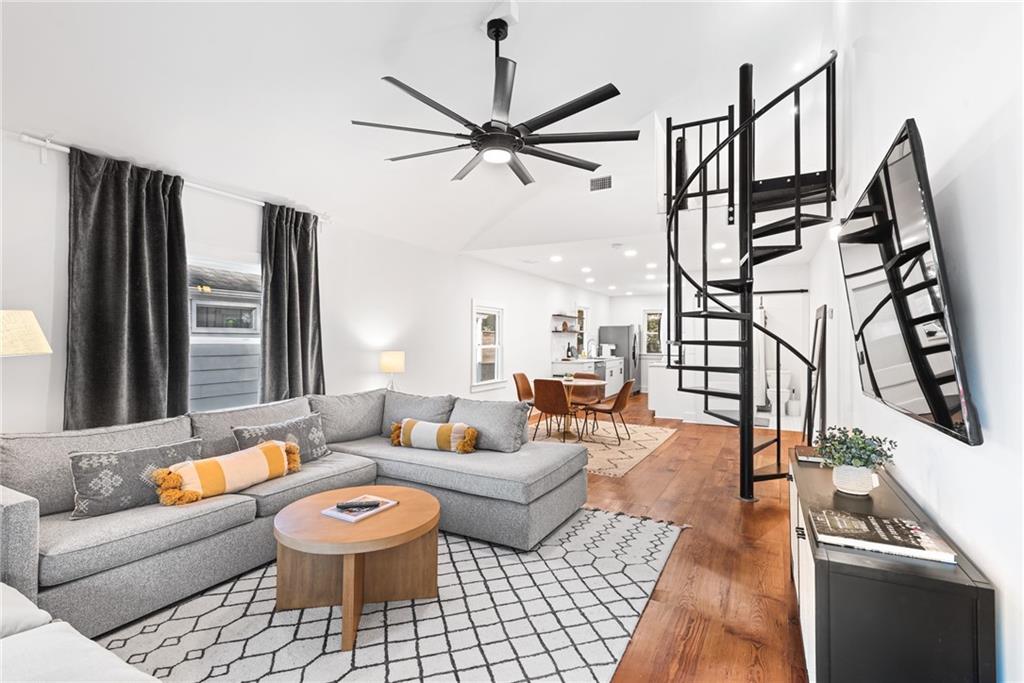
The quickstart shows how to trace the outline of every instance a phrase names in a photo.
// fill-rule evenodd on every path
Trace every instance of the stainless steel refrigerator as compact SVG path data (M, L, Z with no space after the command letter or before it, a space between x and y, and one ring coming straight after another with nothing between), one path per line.
M621 325L617 326L599 326L599 344L614 344L613 356L622 357L624 361L623 381L635 380L632 390L633 393L638 393L640 388L639 365L640 345L639 330L638 325Z

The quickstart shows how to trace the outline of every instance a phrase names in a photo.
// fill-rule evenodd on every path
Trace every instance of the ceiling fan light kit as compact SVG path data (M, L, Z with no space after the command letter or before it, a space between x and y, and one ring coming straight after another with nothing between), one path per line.
M355 125L450 137L468 141L457 145L389 158L388 161L399 161L470 148L477 153L451 180L462 180L482 161L494 164L506 164L525 186L535 180L520 159L522 154L591 171L598 169L600 164L538 146L548 144L624 141L636 141L639 137L639 130L574 133L539 134L535 131L574 115L620 94L617 88L610 83L515 126L510 125L509 112L517 62L500 56L500 42L508 36L508 23L502 19L491 19L487 25L487 34L495 45L495 75L491 121L478 125L392 76L382 78L409 95L465 127L469 133L454 133L404 126L353 120Z

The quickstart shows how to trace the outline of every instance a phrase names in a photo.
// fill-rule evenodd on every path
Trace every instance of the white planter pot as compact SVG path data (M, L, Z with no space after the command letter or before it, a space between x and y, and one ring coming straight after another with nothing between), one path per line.
M832 477L835 488L841 492L853 495L868 495L879 483L877 476L870 468L844 465L834 467Z

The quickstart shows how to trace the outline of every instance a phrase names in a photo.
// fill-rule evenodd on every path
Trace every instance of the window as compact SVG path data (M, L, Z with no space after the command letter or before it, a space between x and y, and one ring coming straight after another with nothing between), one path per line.
M659 310L657 311L652 310L648 311L644 311L644 317L645 353L650 354L662 354L663 343L662 342L662 321L663 313Z
M260 306L259 302L219 301L208 301L203 299L201 292L192 298L192 333L197 334L212 333L235 334L250 334L259 332Z
M501 308L473 303L472 387L482 389L499 386L504 382L502 337L503 333L503 312Z
M190 325L191 330L189 383L190 409L196 411L258 404L261 355L261 281L258 265L191 259L189 271Z

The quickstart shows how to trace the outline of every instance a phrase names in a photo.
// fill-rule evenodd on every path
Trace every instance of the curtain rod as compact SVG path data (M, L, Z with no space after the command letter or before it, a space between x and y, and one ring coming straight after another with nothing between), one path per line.
M183 179L183 186L190 188L232 199L242 202L262 207L266 205L264 201L254 198L222 190ZM45 139L21 133L20 140L26 143L66 154L70 154L70 146L58 144L49 139ZM329 221L328 216L312 212L324 221Z

